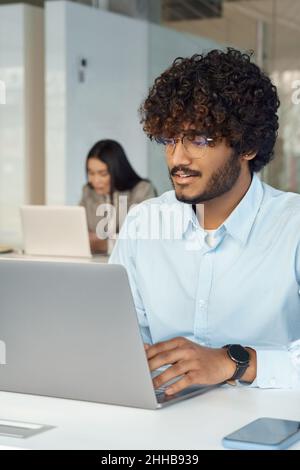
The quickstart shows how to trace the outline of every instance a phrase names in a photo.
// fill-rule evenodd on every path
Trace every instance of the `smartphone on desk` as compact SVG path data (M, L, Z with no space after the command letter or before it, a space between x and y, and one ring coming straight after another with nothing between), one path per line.
M262 417L248 424L223 438L222 442L224 447L232 449L265 450L280 450L288 448L297 441L300 440L300 422L274 418Z

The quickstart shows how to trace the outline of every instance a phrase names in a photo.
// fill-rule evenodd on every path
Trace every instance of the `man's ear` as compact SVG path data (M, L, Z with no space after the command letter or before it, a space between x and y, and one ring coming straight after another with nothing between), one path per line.
M244 160L250 161L251 160L255 158L257 154L257 152L250 152L252 153L248 153L241 155L241 159Z

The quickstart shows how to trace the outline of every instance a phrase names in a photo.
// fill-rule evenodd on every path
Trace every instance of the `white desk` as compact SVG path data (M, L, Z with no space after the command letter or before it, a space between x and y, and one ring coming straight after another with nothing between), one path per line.
M8 438L0 436L0 446L17 446L33 449L146 449L222 449L221 440L223 436L259 417L276 417L300 421L300 392L289 391L251 389L226 386L195 398L190 399L161 410L152 411L68 400L0 392L0 419L21 421L51 425L57 428L25 439ZM291 447L300 450L300 442Z

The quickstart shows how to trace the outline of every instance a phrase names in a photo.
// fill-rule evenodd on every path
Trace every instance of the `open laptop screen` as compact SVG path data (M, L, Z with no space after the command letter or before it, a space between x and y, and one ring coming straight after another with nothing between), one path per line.
M41 206L27 205L20 208L23 233L24 249L25 253L29 255L56 256L85 257L91 257L88 229L85 209L83 207L71 206Z

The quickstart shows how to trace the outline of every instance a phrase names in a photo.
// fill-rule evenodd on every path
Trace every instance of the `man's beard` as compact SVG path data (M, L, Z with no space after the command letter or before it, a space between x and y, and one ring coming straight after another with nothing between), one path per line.
M186 197L183 195L177 195L176 191L175 189L176 198L181 202L192 204L197 204L206 202L221 196L231 190L237 181L241 171L241 164L239 159L234 152L233 152L229 160L221 167L213 173L208 182L205 190L192 198ZM179 169L183 171L187 174L190 174L188 168L181 166L182 167L177 167L169 171L169 176L174 189L176 188L171 177L172 173Z

